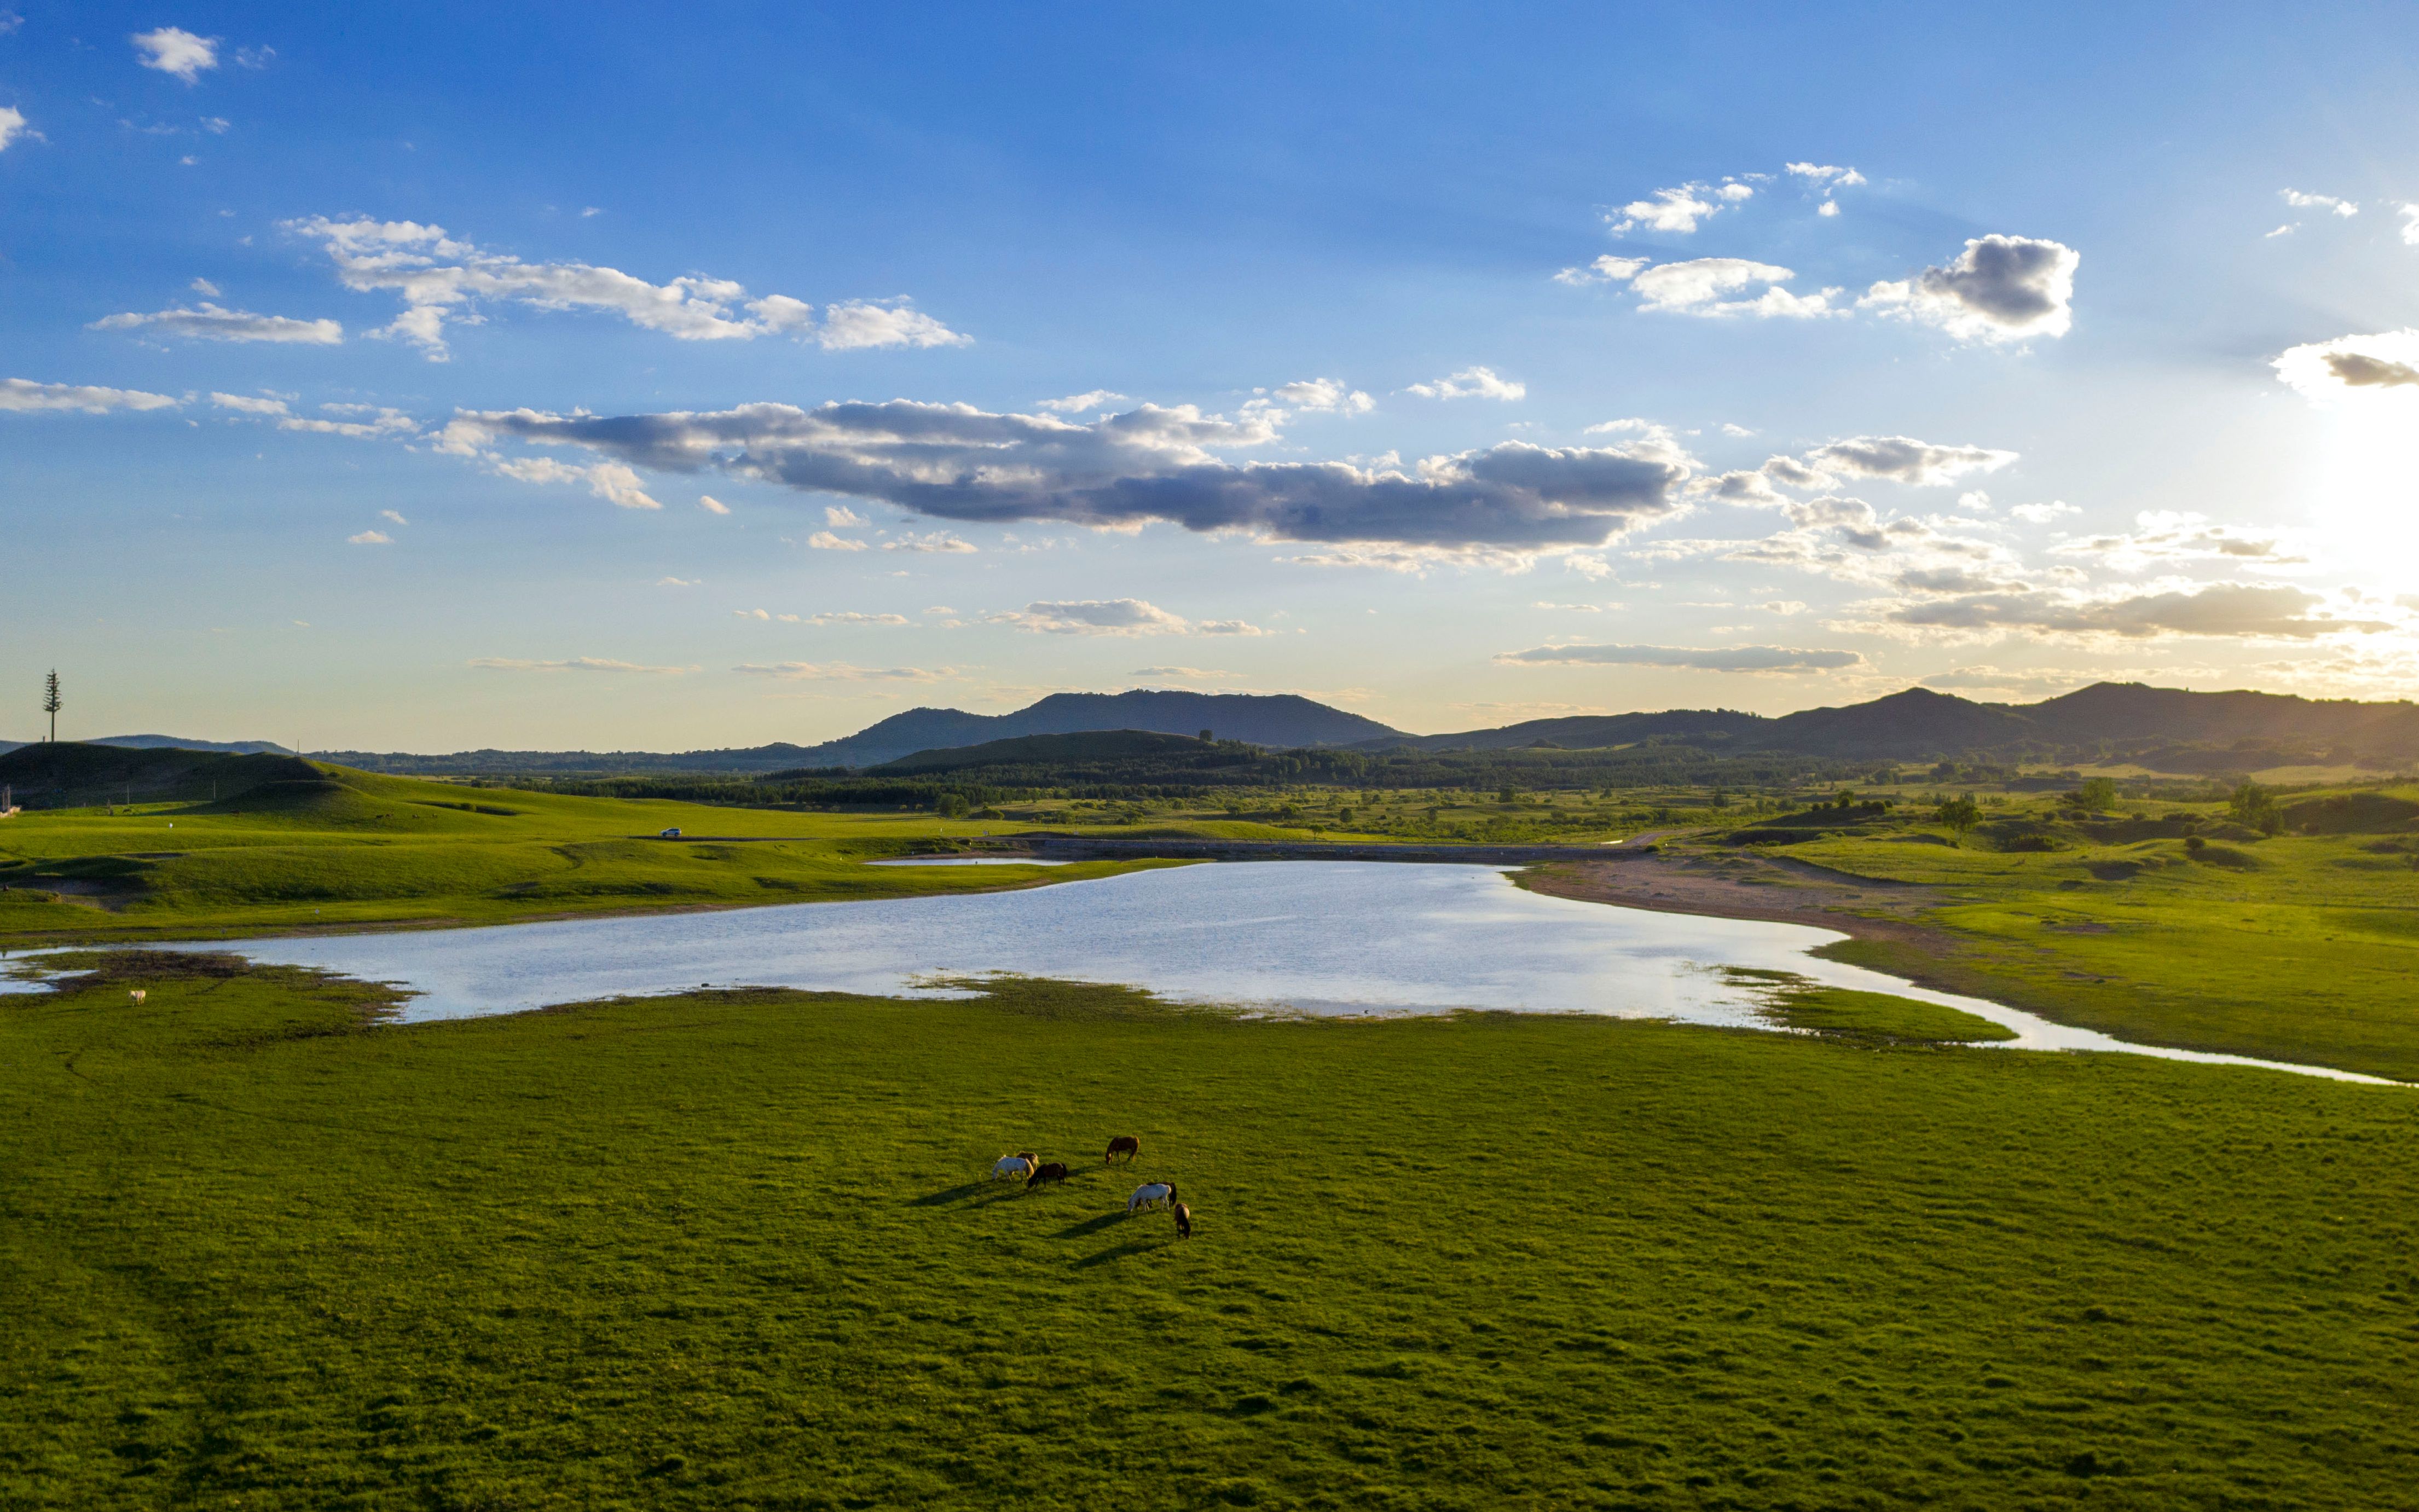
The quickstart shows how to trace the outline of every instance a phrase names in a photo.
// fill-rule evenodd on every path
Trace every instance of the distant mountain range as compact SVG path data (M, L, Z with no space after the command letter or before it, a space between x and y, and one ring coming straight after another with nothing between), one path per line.
M1417 735L1298 696L1134 690L1117 694L1055 694L1014 713L991 716L921 707L886 718L845 738L810 746L789 744L675 753L482 750L438 755L315 750L314 758L368 769L435 775L558 775L732 774L880 766L927 753L1019 738L1120 730L1238 741L1262 747L1443 751L1666 745L1733 753L1764 751L1841 761L2065 760L2120 755L2158 769L2183 772L2237 771L2311 762L2419 762L2419 705L2318 700L2245 691L2206 693L2130 684L2100 684L2029 706L1983 703L1916 687L1862 704L1810 709L1773 718L1728 710L1673 711L1547 719L1447 734ZM128 748L278 753L285 748L270 742L207 742L136 734L92 743Z
M139 749L177 749L211 751L234 754L289 754L289 748L272 742L257 741L217 742L158 734L135 734L97 738L84 744ZM0 741L0 752L15 749L29 743Z

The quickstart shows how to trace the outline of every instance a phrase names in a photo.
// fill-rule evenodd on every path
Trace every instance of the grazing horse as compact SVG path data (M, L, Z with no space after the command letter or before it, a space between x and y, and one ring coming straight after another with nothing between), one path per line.
M1039 1165L1025 1182L1027 1190L1044 1182L1063 1182L1068 1179L1069 1170L1065 1163L1052 1162Z
M1000 1157L992 1168L992 1180L1009 1180L1028 1179L1040 1165L1038 1155L1027 1151Z
M1192 1220L1189 1207L1180 1201L1171 1203L1171 1211L1178 1234L1180 1239L1190 1239L1193 1229Z
M1138 1187L1129 1199L1126 1210L1129 1215L1142 1209L1168 1206L1176 1201L1177 1192L1172 1183L1151 1182Z
M1104 1165L1113 1163L1119 1154L1125 1155L1130 1163L1138 1156L1140 1146L1138 1138L1131 1135L1115 1136L1109 1143L1104 1159Z

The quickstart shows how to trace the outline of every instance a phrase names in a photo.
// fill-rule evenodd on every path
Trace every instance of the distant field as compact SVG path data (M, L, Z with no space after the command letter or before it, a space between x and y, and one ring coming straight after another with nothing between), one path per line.
M2148 1060L1878 1043L1922 1030L1882 1000L1812 1005L1852 1031L1841 1041L1600 1020L1495 1016L1387 1023L1242 1021L1163 1010L1114 990L1026 985L969 1004L744 992L364 1031L362 989L131 957L63 996L0 997L0 1506L410 1507L2098 1507L2140 1509L2408 1506L2419 1443L2419 1106L2407 1092ZM979 1180L994 1156L1025 1147L1074 1163L1072 1181L1032 1195ZM1127 1190L1163 1177L1194 1204L1197 1236L1179 1242L1165 1215L1119 1216ZM1098 1165L1115 1133L1144 1140L1132 1171Z

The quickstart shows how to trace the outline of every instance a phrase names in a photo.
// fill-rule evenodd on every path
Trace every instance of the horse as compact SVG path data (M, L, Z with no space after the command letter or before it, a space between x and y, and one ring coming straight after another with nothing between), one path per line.
M1128 1215L1145 1208L1166 1207L1176 1200L1177 1193L1173 1183L1152 1182L1138 1187L1129 1199L1126 1209Z
M1193 1227L1189 1206L1179 1201L1174 1201L1170 1208L1179 1239L1190 1239Z
M1138 1138L1131 1135L1120 1135L1115 1137L1109 1142L1104 1159L1104 1165L1113 1163L1117 1154L1125 1154L1130 1163L1138 1156L1140 1146Z
M1069 1170L1065 1163L1052 1162L1040 1165L1026 1180L1027 1191L1043 1182L1062 1182L1068 1179Z
M1038 1155L1026 1151L1009 1155L1003 1155L994 1164L991 1179L996 1180L1010 1180L1029 1178L1040 1164Z

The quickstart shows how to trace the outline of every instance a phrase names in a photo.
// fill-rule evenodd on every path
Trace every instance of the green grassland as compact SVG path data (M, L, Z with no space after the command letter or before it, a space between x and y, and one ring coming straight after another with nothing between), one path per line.
M1951 949L1937 952L1883 941L1858 941L1831 954L2028 1009L2046 1017L2149 1042L2329 1065L2419 1082L2419 873L2411 864L2419 838L2409 833L2283 834L2271 838L2227 832L2221 806L2160 806L2159 816L2088 825L2056 824L2046 801L2019 810L2035 841L2063 846L2054 851L2005 851L1979 833L1952 845L1949 832L1918 823L1789 846L1776 853L1857 877L1923 886L1934 893L1919 918L1941 930ZM2196 850L2169 814L2192 814L2206 837Z
M28 811L0 824L0 945L86 940L216 937L315 927L490 923L586 913L886 897L994 888L1113 873L1135 863L1085 863L1063 868L871 868L863 861L1011 835L1033 826L1012 821L949 820L929 813L825 813L722 808L674 802L591 798L379 776L336 767L316 767L316 780L280 782L218 802ZM1203 820L1187 833L1286 836L1300 832L1240 822ZM692 838L672 843L655 837L671 826Z
M1291 1022L1170 1010L1119 990L1015 982L962 1003L743 991L418 1026L367 1027L376 991L293 973L122 952L64 993L0 997L0 1507L1017 1507L2289 1508L2419 1505L2419 1105L2408 1092L2236 1069L1554 1016ZM996 1154L1020 1148L1074 1162L1073 1180L1031 1194L980 1180ZM1195 1211L1193 1240L1121 1200L1143 1179L1174 1180ZM1140 1163L1104 1172L1097 1152L1119 1132L1142 1137Z

